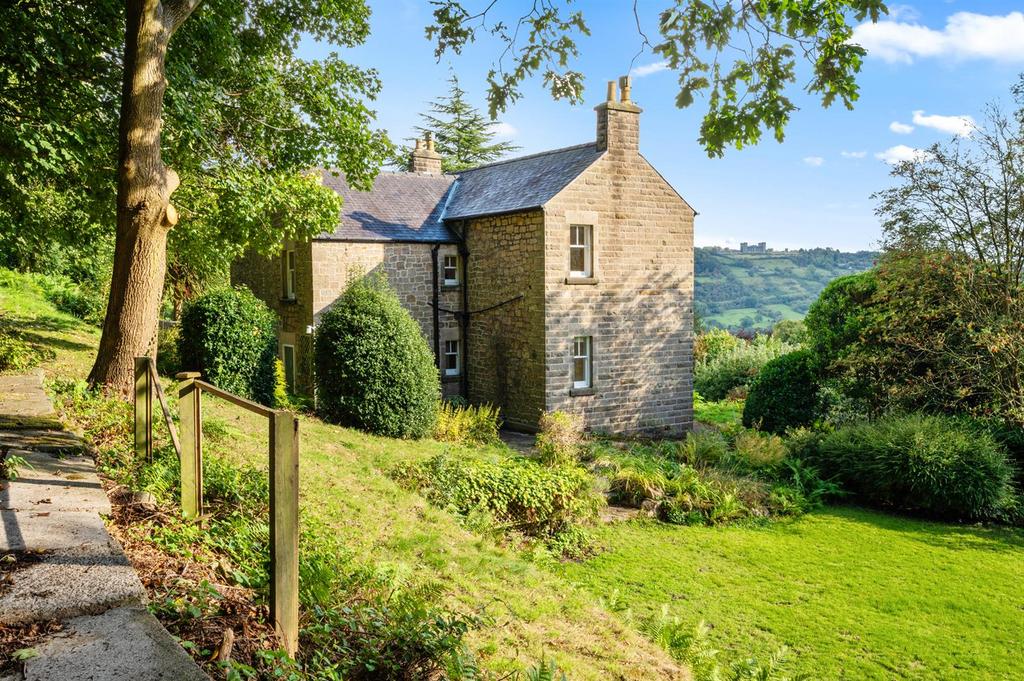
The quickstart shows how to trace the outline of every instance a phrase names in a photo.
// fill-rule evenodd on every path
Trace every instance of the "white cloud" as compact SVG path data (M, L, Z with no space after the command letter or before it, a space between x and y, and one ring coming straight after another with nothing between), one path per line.
M808 165L814 167L819 167L823 165L825 161L823 157L817 156L809 156L803 158L803 162Z
M914 126L896 121L892 121L889 126L890 131L899 134L911 134L914 130Z
M632 75L639 78L663 71L668 70L669 66L667 61L661 61L635 67L632 71Z
M958 12L948 17L944 28L940 30L921 25L905 14L897 13L897 17L908 21L885 20L874 24L867 22L856 27L851 41L866 48L869 54L889 62L910 63L916 58L945 57L962 60L989 59L1004 62L1024 62L1024 13L1015 10L1004 16L979 14L970 12Z
M851 159L862 159L866 157L867 153L866 151L844 151L846 150L840 152L841 157Z
M933 115L925 115L923 110L913 111L913 122L917 125L935 129L946 133L964 137L969 136L976 128L975 120L970 115L955 115L951 116Z
M491 132L496 136L502 138L510 138L516 136L519 132L517 128L510 124L505 122L497 122L491 124Z
M890 5L888 9L888 16L890 20L902 20L910 22L915 22L920 19L920 12L915 8L909 5L901 4L896 5Z
M906 161L917 161L922 160L928 157L928 152L901 144L889 148L884 151L875 153L875 157L889 164L894 165Z

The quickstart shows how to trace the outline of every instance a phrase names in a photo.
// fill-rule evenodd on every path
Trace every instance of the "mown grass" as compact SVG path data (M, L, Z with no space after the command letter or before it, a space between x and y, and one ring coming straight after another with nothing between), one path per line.
M857 508L830 508L791 521L757 526L673 527L646 521L607 526L597 531L597 541L606 550L585 562L560 565L558 573L598 596L631 609L638 622L666 606L685 621L703 619L711 625L711 640L726 659L740 659L752 654L763 660L785 645L791 650L786 670L816 679L1024 679L1024 593L1024 533L1018 530L955 526L896 517Z
M302 416L300 428L301 521L305 525L326 526L352 555L352 564L370 565L404 583L435 583L443 586L446 601L461 611L483 612L486 625L471 632L468 642L496 678L534 665L543 658L556 661L572 680L687 678L685 672L662 650L603 608L594 596L565 582L547 567L554 559L522 555L464 527L455 516L429 505L418 494L401 489L387 474L400 462L423 460L452 447L435 441L402 441L375 437ZM49 379L86 377L99 339L97 331L69 316L56 312L32 286L13 285L0 286L0 313L16 315L56 357L44 366ZM267 421L210 396L203 400L205 443L209 450L234 463L267 468ZM176 411L174 383L165 379L165 391Z

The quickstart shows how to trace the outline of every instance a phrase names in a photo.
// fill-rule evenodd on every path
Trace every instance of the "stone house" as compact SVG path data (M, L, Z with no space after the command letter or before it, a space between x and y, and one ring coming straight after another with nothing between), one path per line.
M304 243L285 243L280 258L266 259L250 253L232 266L232 282L246 285L281 315L280 345L289 381L298 393L312 391L311 335L321 313L338 297L353 274L382 271L420 326L437 359L445 393L499 406L506 425L533 430L542 411L558 409L582 413L588 429L612 433L678 434L692 427L693 268L693 209L639 152L640 108L630 100L629 79L623 79L620 99L614 82L609 83L608 99L598 105L595 141L490 164L450 175L441 174L441 159L430 140L417 142L410 173L380 173L371 192L352 191L342 179L325 172L322 181L343 196L344 206L336 229Z

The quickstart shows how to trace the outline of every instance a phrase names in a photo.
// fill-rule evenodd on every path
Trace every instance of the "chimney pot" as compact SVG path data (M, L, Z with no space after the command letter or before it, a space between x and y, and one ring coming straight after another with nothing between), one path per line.
M442 174L442 158L438 152L434 149L434 141L430 132L426 132L423 139L417 139L415 147L411 154L410 170L415 173L437 175Z
M620 77L619 83L622 95L620 100L624 103L630 102L631 92L631 77L628 75Z
M616 85L615 81L608 81L607 92L607 101L616 101Z

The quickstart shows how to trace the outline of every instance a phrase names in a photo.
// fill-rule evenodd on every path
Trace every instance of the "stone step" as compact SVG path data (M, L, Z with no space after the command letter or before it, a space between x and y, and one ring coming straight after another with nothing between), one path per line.
M22 678L26 681L47 681L59 679L63 681L208 681L210 677L205 674L175 640L148 611L139 607L122 607L109 610L99 615L73 618L66 622L64 631L34 649L39 655L24 662Z
M31 451L11 449L10 453L24 458L28 465L19 468L17 480L3 483L0 492L0 509L9 509L39 511L90 511L106 515L111 512L109 500L95 471L95 466L91 458L82 455L64 456L43 451Z
M108 534L101 518L94 512L41 512L0 510L0 554L14 555L15 565L7 565L0 575L0 625L67 618L100 613L109 608L145 604L146 595L138 576L117 541Z
M0 449L31 450L68 455L74 455L81 454L85 448L84 444L80 438L69 432L62 430L25 428L16 430L0 430Z

